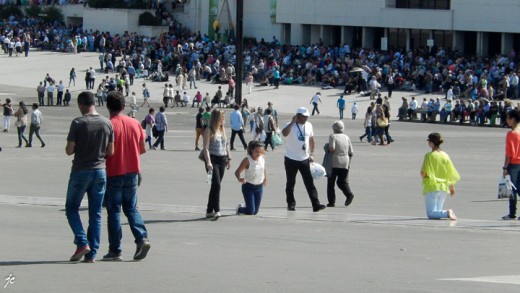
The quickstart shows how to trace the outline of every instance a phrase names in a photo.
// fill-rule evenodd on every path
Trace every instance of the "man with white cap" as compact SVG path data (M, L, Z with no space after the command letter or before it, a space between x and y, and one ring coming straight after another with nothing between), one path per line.
M315 146L313 134L313 128L311 123L307 121L309 114L308 108L303 107L299 107L295 116L293 116L292 121L286 124L282 131L282 135L287 138L284 162L287 180L286 185L286 198L289 211L295 211L296 202L294 196L294 189L297 172L300 172L307 191L313 207L313 211L316 212L325 209L325 205L320 204L317 192L310 169L310 163L313 162L313 154Z

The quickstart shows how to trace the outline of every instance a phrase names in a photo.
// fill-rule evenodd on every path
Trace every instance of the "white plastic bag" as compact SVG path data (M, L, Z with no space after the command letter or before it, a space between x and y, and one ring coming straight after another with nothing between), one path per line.
M508 199L512 197L513 193L513 187L516 191L516 188L512 183L509 175L505 176L500 176L498 182L498 194L497 198L500 199Z

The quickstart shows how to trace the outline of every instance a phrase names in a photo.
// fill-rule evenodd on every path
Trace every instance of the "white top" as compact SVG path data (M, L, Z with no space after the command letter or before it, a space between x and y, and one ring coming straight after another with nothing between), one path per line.
M313 96L312 99L312 103L318 103L320 100L320 95L317 94Z
M286 149L285 156L292 160L301 161L308 159L310 150L309 141L310 137L313 137L313 125L309 122L305 122L305 124L300 124L294 123L288 136L287 135ZM305 144L305 149L302 148ZM285 125L286 128L289 123Z
M246 182L250 183L255 185L262 184L264 180L265 160L263 156L260 156L256 161L251 158L248 154L247 158L249 163L249 168L246 169L244 179L245 177Z
M416 110L417 106L417 101L415 100L411 100L409 104L409 108L412 110Z

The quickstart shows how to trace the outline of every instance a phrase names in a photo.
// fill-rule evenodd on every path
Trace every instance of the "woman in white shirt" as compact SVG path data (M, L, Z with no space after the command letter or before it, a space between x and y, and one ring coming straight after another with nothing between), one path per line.
M236 214L256 215L258 213L263 194L263 187L267 184L267 179L265 167L265 153L261 141L252 141L248 143L247 152L247 157L243 159L239 166L235 172L235 176L242 185L242 191L245 203L245 205L241 204L237 205ZM243 171L245 177L241 177Z

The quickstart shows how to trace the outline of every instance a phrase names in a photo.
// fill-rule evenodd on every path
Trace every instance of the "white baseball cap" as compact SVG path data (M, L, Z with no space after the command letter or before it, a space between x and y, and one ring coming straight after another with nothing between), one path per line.
M309 112L307 108L303 107L299 107L301 108L298 108L296 113L299 114L303 115L304 116L309 116Z

